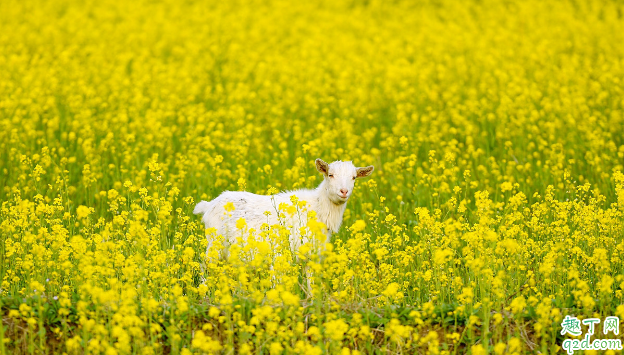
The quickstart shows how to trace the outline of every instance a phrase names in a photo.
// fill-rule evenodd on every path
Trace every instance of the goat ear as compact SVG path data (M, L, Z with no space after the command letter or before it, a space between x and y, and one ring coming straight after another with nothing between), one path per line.
M357 173L357 177L360 178L368 176L373 172L374 168L372 165L370 166L364 167L360 167L356 169Z
M326 162L321 159L316 159L315 164L316 162L316 167L319 172L325 175L328 175L329 167L329 166Z

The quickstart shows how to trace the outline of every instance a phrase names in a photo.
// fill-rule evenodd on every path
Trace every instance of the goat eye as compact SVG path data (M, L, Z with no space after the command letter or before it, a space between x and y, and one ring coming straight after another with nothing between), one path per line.
M351 178L354 180L357 178L355 177Z
M333 174L329 174L329 177L333 178L334 177Z

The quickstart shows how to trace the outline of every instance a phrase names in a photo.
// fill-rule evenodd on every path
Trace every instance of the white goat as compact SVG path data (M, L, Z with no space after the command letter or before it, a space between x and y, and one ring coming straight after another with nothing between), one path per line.
M355 179L368 176L373 172L374 166L360 167L356 168L351 161L344 162L338 161L328 164L320 159L316 159L316 169L325 176L320 185L314 190L304 189L279 193L273 196L259 195L247 192L231 191L225 191L210 202L202 201L197 204L193 213L203 215L202 220L208 228L215 228L218 234L223 235L230 244L242 233L237 232L236 223L240 218L244 218L248 227L259 232L264 222L271 226L280 223L276 209L282 203L292 205L291 198L294 194L301 201L307 201L307 211L288 219L287 226L291 229L290 242L293 250L299 247L303 241L298 235L299 228L305 227L308 219L307 212L311 210L316 211L316 219L327 227L326 233L328 242L331 235L339 230L347 202L353 191ZM223 207L230 202L234 205L234 210L228 213ZM271 212L267 217L266 211Z

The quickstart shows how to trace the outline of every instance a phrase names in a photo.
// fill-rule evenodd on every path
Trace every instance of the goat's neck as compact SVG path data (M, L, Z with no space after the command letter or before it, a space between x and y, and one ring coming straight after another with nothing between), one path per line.
M339 229L343 219L343 215L346 209L346 202L341 204L334 204L330 199L329 193L325 179L316 189L317 195L317 206L316 210L318 219L326 225L330 233L336 233Z

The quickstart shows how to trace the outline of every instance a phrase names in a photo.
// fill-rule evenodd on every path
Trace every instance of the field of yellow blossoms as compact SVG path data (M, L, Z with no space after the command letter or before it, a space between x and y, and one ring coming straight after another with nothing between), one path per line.
M584 318L624 317L624 3L598 0L542 1L381 1L377 0L243 1L1 0L0 15L0 354L66 353L71 354L487 354L562 353L561 322L566 315ZM358 166L375 165L373 176L358 181L339 232L320 252L308 244L292 252L285 229L277 226L230 248L226 258L215 251L206 254L207 234L218 241L192 212L197 201L212 199L225 190L244 190L259 194L315 186L323 179L314 166L314 160L352 160ZM281 206L283 214L292 213L298 205ZM249 232L241 221L241 237Z

